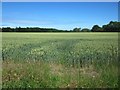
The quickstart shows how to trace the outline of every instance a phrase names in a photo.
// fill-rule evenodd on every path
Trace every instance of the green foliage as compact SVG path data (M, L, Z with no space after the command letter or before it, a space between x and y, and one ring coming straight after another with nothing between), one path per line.
M75 28L74 27L73 32L80 32L80 29L82 28Z
M120 32L120 22L115 22L111 21L109 24L105 25L102 26L103 30L107 32L112 31Z
M91 31L87 28L85 28L80 31L82 32L89 32Z
M103 29L97 25L94 25L91 30L93 32L99 32L103 31Z
M104 25L101 27L97 25L94 25L91 30L90 30L86 28L83 28L81 31L81 28L75 28L72 30L60 30L53 28L47 28L33 27L28 27L24 28L20 27L13 28L9 27L2 27L2 31L0 28L0 33L1 31L4 32L82 32L80 31L85 32L91 31L94 32L120 32L120 22L114 21L115 22L112 21L110 22L108 23L110 24Z

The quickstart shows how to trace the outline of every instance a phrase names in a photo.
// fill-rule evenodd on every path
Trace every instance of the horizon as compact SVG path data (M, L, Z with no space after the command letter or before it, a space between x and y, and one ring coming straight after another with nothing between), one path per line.
M100 27L103 25L107 24L111 21L118 21L118 2L36 2L2 2L2 27L14 27L12 28L19 27L33 27L48 28L52 28L64 30L71 30L74 28L86 28L90 29L94 26L92 25L99 25Z

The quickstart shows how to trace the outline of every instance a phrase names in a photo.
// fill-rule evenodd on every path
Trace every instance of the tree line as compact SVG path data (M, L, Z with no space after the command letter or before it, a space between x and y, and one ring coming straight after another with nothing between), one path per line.
M79 28L75 28L72 30L60 30L53 28L46 28L32 27L28 27L24 28L20 27L13 28L9 27L2 27L2 29L0 29L1 32L120 32L120 22L114 21L110 21L107 25L103 25L101 28L99 25L95 25L91 28L93 29L83 28L84 29Z

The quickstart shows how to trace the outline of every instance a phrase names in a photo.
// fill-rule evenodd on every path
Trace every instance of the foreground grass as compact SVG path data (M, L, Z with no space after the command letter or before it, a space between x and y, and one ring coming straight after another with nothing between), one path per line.
M23 62L19 61L11 61L7 60L3 62L3 88L41 88L79 88L114 88L118 86L117 74L117 67L115 66L111 67L111 65L103 69L96 70L94 66L86 67L81 68L67 67L61 64L56 64L51 62L51 63L39 61L27 61Z

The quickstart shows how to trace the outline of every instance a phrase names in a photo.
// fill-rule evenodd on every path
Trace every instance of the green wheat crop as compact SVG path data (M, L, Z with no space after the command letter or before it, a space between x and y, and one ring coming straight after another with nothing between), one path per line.
M23 88L36 88L34 87L43 88L64 88L68 87L73 88L110 88L114 88L118 87L118 63L118 33L2 33L2 49L3 65L2 80L2 84L3 88L13 87L14 88L20 87Z

